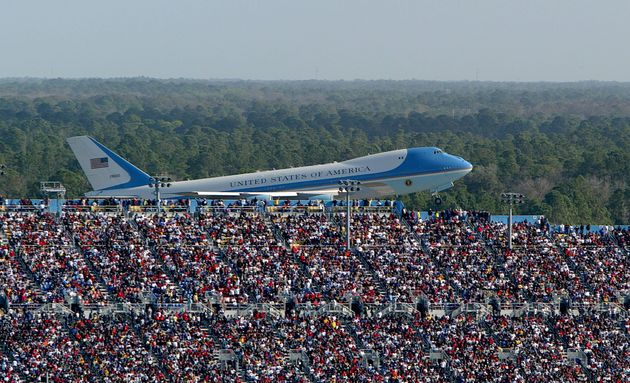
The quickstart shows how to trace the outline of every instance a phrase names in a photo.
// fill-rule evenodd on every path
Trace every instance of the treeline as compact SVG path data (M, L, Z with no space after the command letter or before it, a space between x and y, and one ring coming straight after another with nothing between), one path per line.
M39 180L61 180L74 197L90 189L64 139L69 136L88 133L150 173L168 173L180 180L333 161L388 150L416 146L437 146L472 161L476 169L443 195L445 206L505 212L498 198L502 191L516 191L527 195L527 203L517 208L520 213L545 214L554 222L613 224L630 224L630 86L623 84L580 83L576 84L517 84L410 82L292 82L166 81L136 79L128 80L0 80L0 162L8 166L7 176L0 180L0 193L15 197L38 195ZM405 197L407 205L417 208L435 207L427 193Z

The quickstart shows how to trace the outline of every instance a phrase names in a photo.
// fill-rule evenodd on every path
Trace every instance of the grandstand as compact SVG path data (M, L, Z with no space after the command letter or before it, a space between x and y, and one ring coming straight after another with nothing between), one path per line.
M630 380L630 231L626 228L552 226L540 219L514 225L514 249L509 251L506 225L485 213L454 210L425 214L406 211L399 203L357 203L352 208L353 249L346 249L345 208L314 203L302 205L212 201L180 202L166 206L159 215L148 201L71 201L54 214L38 202L24 200L0 206L0 382L411 382L626 382Z

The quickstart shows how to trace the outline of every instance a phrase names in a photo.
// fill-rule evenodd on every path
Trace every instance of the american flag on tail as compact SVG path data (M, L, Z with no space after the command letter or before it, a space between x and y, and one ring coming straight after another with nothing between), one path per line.
M109 165L108 161L108 157L104 157L102 158L96 158L90 159L90 163L91 169L107 168Z

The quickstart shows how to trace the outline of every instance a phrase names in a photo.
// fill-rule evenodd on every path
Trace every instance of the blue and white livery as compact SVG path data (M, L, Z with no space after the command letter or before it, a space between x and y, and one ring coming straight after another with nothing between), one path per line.
M468 174L472 169L472 165L460 157L448 154L435 147L421 147L385 152L327 164L300 167L186 181L172 182L170 187L161 189L162 198L197 197L232 199L236 198L283 199L333 199L339 196L339 180L355 180L361 182L361 190L353 194L353 198L368 199L407 194L422 191L438 192L450 188L454 181ZM89 197L122 197L155 198L154 189L150 187L151 177L91 137L79 136L66 139L94 190L85 195Z

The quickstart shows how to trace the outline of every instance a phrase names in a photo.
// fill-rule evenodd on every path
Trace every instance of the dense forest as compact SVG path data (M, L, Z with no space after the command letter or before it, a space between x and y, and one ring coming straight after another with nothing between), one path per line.
M348 82L304 81L282 82L164 80L140 79L70 80L0 79L0 162L7 165L6 175L0 179L0 194L11 197L38 196L39 180L63 181L71 196L78 196L90 188L64 139L70 135L89 134L151 174L167 173L179 180L342 160L375 152L417 146L436 146L471 161L476 169L443 194L444 206L504 212L506 208L498 198L502 191L525 193L528 201L516 210L521 213L544 214L556 223L630 224L630 84L589 82L567 84L400 81L354 81ZM427 192L403 198L408 205L418 209L436 208Z

